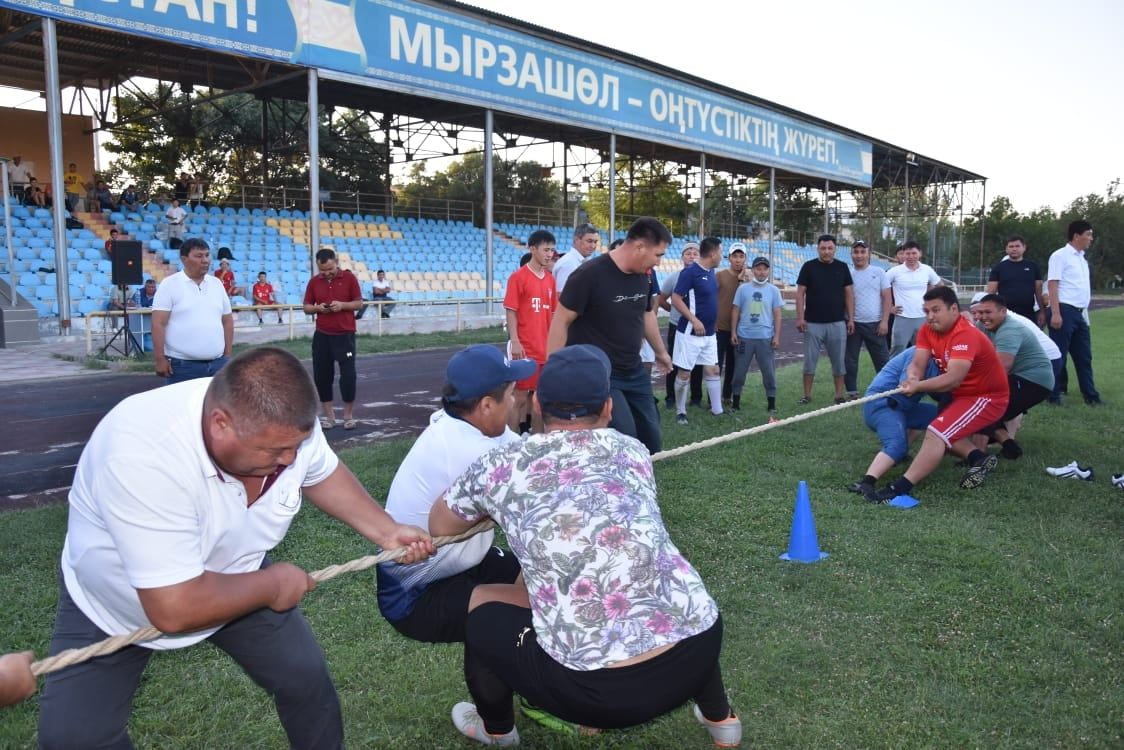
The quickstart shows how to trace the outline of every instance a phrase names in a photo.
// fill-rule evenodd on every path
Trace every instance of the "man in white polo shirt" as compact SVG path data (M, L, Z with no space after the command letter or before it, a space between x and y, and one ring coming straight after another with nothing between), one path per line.
M1088 318L1088 309L1091 299L1091 287L1090 270L1084 254L1094 239L1092 224L1084 220L1076 220L1069 224L1067 245L1053 252L1049 258L1047 280L1050 307L1049 334L1059 348L1061 355L1055 368L1055 384L1048 402L1059 405L1061 394L1066 386L1066 357L1072 357L1081 392L1087 405L1102 406L1101 397L1095 386L1093 374L1091 340Z
M925 321L925 315L923 309L923 295L930 289L940 283L940 278L931 267L921 262L922 253L919 243L910 239L902 245L900 253L903 263L890 269L885 275L892 292L895 315L891 335L891 346L890 357L895 356L913 344L917 332Z
M233 316L229 298L221 281L208 273L211 261L210 251L206 241L191 237L180 246L182 271L165 278L158 288L152 306L152 332L156 374L167 379L168 384L214 375L230 357L233 339Z
M596 227L588 223L583 223L576 228L573 237L571 250L567 252L557 261L552 269L556 287L556 293L560 296L569 276L588 259L589 259L596 250L600 241L600 235Z
M520 439L507 425L514 406L515 384L539 371L533 359L518 359L507 362L501 349L481 343L456 353L448 362L441 409L435 412L395 474L386 501L387 512L398 522L426 526L432 506L474 461L490 451ZM382 564L377 569L379 612L403 635L423 642L463 642L466 618L476 599L476 588L490 584L512 584L520 576L520 565L515 556L492 546L495 534L490 531L444 547L430 559L410 565Z
M129 397L108 413L95 430L79 460L69 498L69 521L62 555L59 603L50 650L52 654L150 626L171 634L50 674L40 702L39 747L131 747L126 731L134 692L152 652L189 646L205 639L226 652L272 696L292 748L339 748L343 740L339 702L322 652L297 606L316 581L289 562L271 564L265 555L282 540L301 506L302 496L384 549L407 546L406 564L424 558L434 550L423 529L398 524L379 507L327 445L317 421L319 406L316 390L298 358L280 349L264 347L244 352L210 380L199 379Z

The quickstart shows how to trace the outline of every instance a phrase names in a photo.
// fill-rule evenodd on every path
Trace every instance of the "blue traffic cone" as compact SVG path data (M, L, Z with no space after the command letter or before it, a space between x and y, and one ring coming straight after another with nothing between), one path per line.
M794 509L788 550L779 557L783 560L807 563L813 563L828 557L828 553L820 550L806 482L800 481L798 487Z

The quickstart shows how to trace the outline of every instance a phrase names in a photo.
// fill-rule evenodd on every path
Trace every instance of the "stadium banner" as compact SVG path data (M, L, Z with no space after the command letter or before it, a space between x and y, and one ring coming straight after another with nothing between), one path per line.
M872 179L872 144L784 114L632 65L488 22L452 9L406 0L0 0L0 6L183 44L317 68L324 77L446 100L608 132L867 187Z

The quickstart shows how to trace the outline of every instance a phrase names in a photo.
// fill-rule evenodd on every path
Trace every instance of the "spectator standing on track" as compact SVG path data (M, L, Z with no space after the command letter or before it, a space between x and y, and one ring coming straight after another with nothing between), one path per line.
M613 365L612 392L614 407L612 426L626 435L637 437L653 454L662 448L662 440L659 416L652 393L651 374L643 365L638 353L645 338L655 351L657 364L666 372L672 364L660 334L652 301L649 271L658 265L672 239L670 231L659 220L643 216L631 225L621 246L586 263L574 274L561 294L548 339L548 354L570 344L587 343L597 346L606 353Z
M796 310L796 327L804 336L803 396L798 403L810 404L815 374L821 348L825 349L830 360L834 384L835 403L844 402L845 351L846 339L854 330L854 301L853 286L849 267L835 258L836 246L834 235L824 234L817 239L817 258L804 263L797 277Z
M886 274L892 293L895 313L891 341L891 357L898 354L914 343L916 334L926 319L923 309L923 295L932 288L940 283L940 278L931 267L921 262L922 250L917 242L910 240L902 245L900 256L902 264L891 268Z
M354 405L357 379L355 366L356 348L356 320L353 313L363 305L362 294L357 278L349 271L339 268L334 250L323 248L315 254L319 274L311 278L307 285L303 302L304 313L316 316L312 346L313 376L322 406L321 427L329 430L336 425L333 403L333 385L337 363L339 370L339 385L343 408L343 428L350 431L358 425L354 417Z
M509 426L518 433L528 430L541 433L542 428L532 417L531 424L523 425L524 416L531 413L531 397L536 387L539 372L547 357L547 344L551 322L556 306L555 280L546 267L555 250L555 238L548 230L535 230L528 239L531 257L528 262L517 269L508 279L505 293L504 304L507 328L510 339L509 355L512 360L530 359L537 363L536 371L521 380L515 386L515 408L511 411Z
M727 404L731 400L735 361L735 354L731 341L732 336L731 315L734 296L739 286L749 280L750 275L746 270L746 255L744 243L736 242L730 246L728 253L728 267L717 271L715 275L718 283L718 315L715 328L718 352L718 362L722 375L722 404Z
M1066 362L1067 356L1072 357L1081 392L1087 405L1102 406L1101 397L1095 386L1092 365L1091 337L1088 319L1088 310L1091 300L1091 279L1089 265L1084 255L1094 239L1093 226L1086 220L1077 220L1069 224L1067 245L1052 253L1049 260L1047 279L1050 306L1049 334L1061 352L1055 376L1055 385L1049 402L1060 405L1060 397L1067 384Z
M865 345L876 374L878 373L890 358L886 338L892 305L892 296L889 282L883 269L871 264L870 250L864 240L859 240L852 244L851 253L853 265L851 271L855 303L854 331L847 338L845 353L845 387L848 398L857 398L859 393L857 378L861 349Z
M671 304L671 298L682 269L669 274L662 282L657 303L658 307L670 312L666 336L666 346L668 351L674 351L674 344L678 328L680 313ZM703 367L699 365L691 371L690 384L690 406L701 407ZM665 404L667 408L675 408L675 394L676 370L673 366L666 376L665 385L666 389ZM684 269L697 261L699 246L697 242L690 241L685 244L681 254L682 264Z
M557 294L561 294L570 275L593 255L600 242L600 235L596 227L588 223L583 223L575 229L573 237L571 250L565 253L554 265L552 271L556 286Z
M214 375L224 366L231 354L233 339L233 318L229 297L220 281L208 273L211 261L210 251L206 242L198 238L190 238L179 247L182 270L165 278L159 286L154 300L151 321L156 375L167 378L168 384Z
M780 345L780 332L783 301L779 290L770 280L771 267L768 259L762 256L754 259L752 266L752 280L738 288L732 304L732 343L736 356L731 405L732 410L739 410L745 381L751 363L755 360L761 373L767 402L767 415L772 420L776 414L775 354Z

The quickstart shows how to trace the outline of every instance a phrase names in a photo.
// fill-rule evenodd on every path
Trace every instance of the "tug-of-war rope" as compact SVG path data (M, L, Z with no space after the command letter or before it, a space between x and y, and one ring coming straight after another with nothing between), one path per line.
M859 405L902 392L900 387L888 391L825 407L786 418L660 452L650 456L653 462L676 457L701 449L725 443ZM131 645L155 639L166 634L153 627L147 627L119 636L114 636L85 647L65 650L55 655L32 663L31 670L37 677L101 656L108 655ZM309 573L310 577L320 583L344 574L366 570L380 563L395 560L405 552L404 547L358 558L342 564L334 565ZM459 535L433 537L435 548L458 542L493 528L496 524L487 518Z

